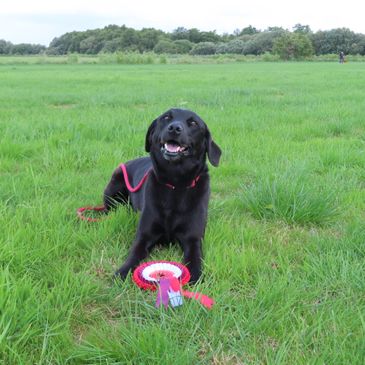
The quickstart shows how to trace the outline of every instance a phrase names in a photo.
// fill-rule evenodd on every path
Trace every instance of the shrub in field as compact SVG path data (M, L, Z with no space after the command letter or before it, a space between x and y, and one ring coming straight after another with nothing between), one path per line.
M279 55L277 55L267 52L265 52L261 57L262 61L267 62L275 62L280 61L280 59Z
M188 40L184 39L180 39L173 42L174 46L175 46L175 50L177 54L188 54L191 50L193 48L194 44Z
M226 43L220 43L217 48L217 53L227 54L243 54L245 47L246 42L240 39L235 39Z
M244 207L252 213L254 217L261 219L275 219L282 220L290 224L298 224L302 225L311 224L316 224L321 225L330 222L337 214L337 209L335 205L333 193L319 190L299 173L295 172L289 172L281 175L277 175L271 178L266 178L259 180L254 184L244 188L242 199Z
M281 36L274 41L273 52L279 55L281 59L285 60L296 59L296 60L311 56L314 52L312 44L309 38L306 34L298 33L292 33L286 32Z
M283 29L273 29L273 30L256 34L249 39L245 42L245 46L242 54L249 55L258 55L263 54L267 52L271 52L273 47L274 41L283 34Z
M215 43L211 42L203 42L196 44L192 50L191 49L190 54L195 55L208 55L215 54L217 49L217 45Z
M153 50L155 53L160 54L166 53L169 54L173 54L177 53L176 50L175 46L173 42L169 40L160 40L156 45Z

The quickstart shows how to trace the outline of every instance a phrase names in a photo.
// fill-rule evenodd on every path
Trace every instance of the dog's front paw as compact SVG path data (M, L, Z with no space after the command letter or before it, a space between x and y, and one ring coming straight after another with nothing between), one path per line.
M114 273L113 278L115 280L120 280L124 281L127 277L129 272L129 270L123 269L122 268L118 270Z
M201 270L192 270L190 271L191 275L189 282L190 284L194 284L198 282L200 280L201 282L202 278L202 274Z

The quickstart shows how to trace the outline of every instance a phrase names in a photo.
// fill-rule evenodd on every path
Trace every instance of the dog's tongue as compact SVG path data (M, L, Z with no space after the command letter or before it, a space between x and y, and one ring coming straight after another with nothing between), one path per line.
M181 149L181 147L177 144L170 142L165 144L165 147L168 152L176 153L180 151Z

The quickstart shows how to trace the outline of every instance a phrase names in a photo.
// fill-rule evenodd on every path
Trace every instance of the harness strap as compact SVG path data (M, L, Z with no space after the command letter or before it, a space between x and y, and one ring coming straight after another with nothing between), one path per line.
M189 186L185 187L188 189L189 188L194 188L199 180L200 179L200 175L198 175L192 182ZM163 184L167 187L171 189L176 189L176 186L172 185L173 184L165 183L167 184Z
M127 188L129 192L133 193L139 191L147 179L149 174L152 169L147 170L147 171L143 177L135 187L132 187L129 181L127 170L125 164L124 165L123 163L119 165L123 173L123 177ZM193 179L192 183L188 186L185 188L194 188L199 180L200 179L200 175L199 175L194 179ZM173 185L168 183L163 184L169 188L174 190L177 187Z
M139 191L147 179L152 168L146 171L145 175L144 175L139 183L134 187L131 186L128 176L126 167L123 163L119 165L123 173L123 177L127 188L129 192L133 193ZM77 210L77 215L80 219L85 221L94 222L102 220L102 218L94 218L85 216L84 213L86 211L94 211L101 212L105 211L105 206L104 205L98 206L93 207L93 206L82 207ZM200 178L199 174L191 183L186 189L195 187ZM164 185L169 188L174 190L177 187L169 183L165 183Z
M120 164L120 168L122 169L124 180L127 188L129 192L133 193L136 192L141 189L142 186L148 177L150 170L147 171L139 183L134 187L132 187L129 181L129 180L125 164L121 163L123 164Z

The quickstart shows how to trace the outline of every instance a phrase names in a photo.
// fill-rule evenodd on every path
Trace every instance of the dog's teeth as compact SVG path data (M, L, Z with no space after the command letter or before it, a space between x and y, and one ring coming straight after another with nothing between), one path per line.
M187 150L187 147L178 145L179 144L173 143L168 143L168 142L164 144L164 146L165 150L171 153L178 153L183 152Z
M180 151L180 146L168 143L165 144L165 148L168 152L175 153L176 153Z

